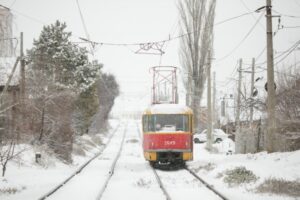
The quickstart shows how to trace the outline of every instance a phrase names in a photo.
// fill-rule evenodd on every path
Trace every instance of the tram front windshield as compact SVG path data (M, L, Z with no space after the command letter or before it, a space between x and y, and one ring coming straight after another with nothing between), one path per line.
M156 115L150 115L147 117L147 121L145 118L144 122L146 122L144 125L145 131L156 132L167 132L182 131L186 132L190 130L189 129L188 115L176 114L158 114Z

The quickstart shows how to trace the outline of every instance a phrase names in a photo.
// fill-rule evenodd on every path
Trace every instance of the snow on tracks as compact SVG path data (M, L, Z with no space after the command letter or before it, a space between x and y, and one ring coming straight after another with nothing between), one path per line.
M133 121L133 123L129 123L127 130L126 137L124 142L124 146L120 157L116 164L115 168L114 173L101 196L101 199L107 200L126 199L130 199L134 200L138 199L149 200L161 200L165 199L165 198L159 187L156 183L155 177L152 175L151 168L148 163L144 160L140 142L141 142L138 129L136 125L136 121Z
M166 190L169 195L167 197L168 200L180 200L188 198L190 200L196 199L217 200L228 200L225 198L221 197L211 190L211 188L208 188L206 184L203 184L203 182L200 182L198 178L195 178L195 175L191 176L190 172L188 170L184 169L180 169L180 170L173 171L169 171L155 170L158 175L160 180L163 184L164 190Z
M82 177L86 176L81 174L83 174L90 169L86 169L83 171L84 168L91 168L91 167L99 156L102 155L103 151L105 151L107 146L111 143L112 138L119 132L121 125L119 124L115 130L112 133L107 142L97 154L90 159L80 167L72 174L68 178L48 192L39 198L39 200L50 199L66 199L66 197L73 197L74 195L72 191L70 195L66 194L65 189L66 188L71 188L78 182L77 179L83 179L80 177ZM82 190L82 186L78 188L81 189L76 191L81 191ZM77 188L75 188L75 192ZM73 198L71 199L75 199L77 198Z

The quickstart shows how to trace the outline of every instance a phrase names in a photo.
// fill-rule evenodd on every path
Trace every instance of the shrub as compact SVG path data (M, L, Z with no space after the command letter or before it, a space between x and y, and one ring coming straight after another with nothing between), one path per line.
M141 178L141 179L138 180L136 184L139 188L140 187L149 188L151 185L152 184L150 180L148 180L148 181Z
M294 197L300 197L300 182L296 181L288 181L283 179L269 178L256 188L257 192L262 193L271 193L275 194L286 195Z
M195 169L194 169L196 173L200 171L200 170L204 170L208 172L209 171L211 171L215 169L216 165L213 163L208 163L202 166L200 166Z
M256 182L256 180L260 177L258 177L251 171L246 169L245 167L241 166L239 167L237 167L231 170L227 170L225 173L225 176L223 180L226 183L230 186L235 186L246 183Z
M18 189L13 187L8 187L10 188L0 188L0 194L14 194L18 192L19 190Z

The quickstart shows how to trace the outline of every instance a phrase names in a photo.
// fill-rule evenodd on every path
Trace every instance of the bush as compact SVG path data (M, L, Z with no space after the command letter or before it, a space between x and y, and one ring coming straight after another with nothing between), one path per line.
M223 180L226 183L230 186L237 186L241 184L247 183L256 182L256 180L260 177L258 177L251 171L246 169L245 167L241 166L239 167L237 167L231 170L227 170L225 173L225 176Z
M20 191L16 188L10 187L8 188L0 188L0 195L3 194L14 194Z
M193 170L197 173L201 170L204 170L208 172L209 171L211 171L215 169L216 165L214 163L210 163L210 162L206 164L198 167Z
M300 197L300 182L294 181L287 181L283 179L270 178L268 179L267 179L260 185L256 188L257 192L262 193L271 193L275 194L286 195L294 197Z

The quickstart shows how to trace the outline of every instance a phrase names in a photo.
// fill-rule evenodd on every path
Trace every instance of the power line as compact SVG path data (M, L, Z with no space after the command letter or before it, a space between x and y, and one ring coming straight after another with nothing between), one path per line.
M160 51L160 53L163 53L162 49L161 49L165 42L167 42L184 37L193 33L197 32L198 31L193 31L182 34L172 37L169 34L169 38L164 40L151 42L146 42L126 43L120 43L100 42L95 42L90 40L86 25L82 14L78 0L76 0L77 5L80 13L80 15L83 25L87 39L86 39L79 37L78 38L85 41L85 42L90 43L93 48L95 44L99 45L120 46L140 46L140 49L145 50L149 48L153 47ZM232 17L219 22L211 26L215 26L220 25L225 23L242 17L254 13L253 11L245 13ZM46 23L42 21L41 20L25 14L13 9L11 9L12 11L29 19L38 23L45 25ZM0 5L1 6L8 9L10 9L2 5Z
M174 36L176 31L177 31L179 23L181 22L179 21L178 23L178 20L173 20L175 21L170 30L169 33L168 37L170 38L170 37ZM163 56L165 54L161 54L159 60L159 66L161 65ZM169 44L170 43L166 43L165 47L162 47L162 49L164 52L167 48ZM177 17L175 18L178 18L178 14Z
M218 62L225 59L234 53L243 43L245 41L255 28L262 17L263 15L262 13L261 16L257 19L255 23L247 33L244 37L238 44L238 45L233 48L228 54L221 58L216 61L217 62Z
M88 40L89 39L90 41L90 35L89 35L85 21L80 7L79 2L80 1L76 0L76 2L79 12L81 20L85 33L85 34Z
M85 33L87 39L90 40L90 35L89 35L85 21L80 7L79 0L76 0L76 2L79 12L81 20ZM94 53L94 45L92 43L88 43L91 45L90 49L93 56Z
M241 0L241 2L245 8L249 11L251 11L249 7L245 4L244 0ZM256 22L257 18L253 15L253 12L251 15ZM262 30L265 30L265 27L260 23L259 22L260 26L264 29Z
M168 39L158 41L146 42L142 42L126 43L122 43L104 42L100 42L90 41L83 38L79 38L87 42L91 42L91 43L99 45L116 46L136 46L148 44L155 44L153 43L160 44L166 42L167 42L181 38L194 33L199 32L197 31L193 31L185 33L173 37L169 37ZM255 12L250 12L226 19L217 23L211 26L215 26L223 24L227 22L232 21L234 20L250 14Z
M229 76L230 77L234 77L234 75L238 70L237 71L238 65L239 64L237 61L236 65L233 70ZM228 78L230 79L221 86L226 87L230 84L231 83L233 82L231 81L236 81L234 79L230 78Z
M276 13L281 15L282 16L293 18L300 18L300 16L291 15L283 14L273 9L271 10L274 11Z
M294 46L292 49L290 49L288 53L280 60L275 63L275 65L276 65L286 59L300 44L300 41L297 41L299 42L295 45Z
M282 26L282 28L300 28L300 26Z
M10 5L9 8L11 9L16 2L18 0L14 0Z
M25 14L14 9L10 9L11 11L24 17L36 22L40 24L45 25L46 23L42 21L41 20Z
M267 47L266 45L264 48L256 58L255 60L259 60L259 59L263 54L266 50L266 46Z
M298 78L297 75L292 75L286 72L280 71L282 72L275 70L274 71L274 72L280 75L283 74L290 77L294 78ZM259 68L263 70L263 71L267 71L267 69L263 67L257 67ZM299 60L298 64L300 62Z
M283 56L284 56L285 59L292 51L293 52L300 44L300 40L299 40L295 43L288 49L284 51L279 55L274 58L274 60L278 59ZM262 65L268 62L266 61L259 63L256 64L258 65ZM276 64L282 61L283 60L285 60L283 59L279 61L276 63ZM284 54L288 53L288 55L286 55Z

